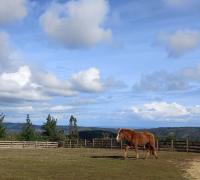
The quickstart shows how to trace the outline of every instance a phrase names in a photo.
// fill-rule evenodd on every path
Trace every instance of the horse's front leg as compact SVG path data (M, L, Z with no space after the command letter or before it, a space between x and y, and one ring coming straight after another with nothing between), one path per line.
M139 146L135 145L136 158L137 159L139 159L138 147Z
M124 155L125 160L127 157L127 153L129 148L128 144L125 148Z

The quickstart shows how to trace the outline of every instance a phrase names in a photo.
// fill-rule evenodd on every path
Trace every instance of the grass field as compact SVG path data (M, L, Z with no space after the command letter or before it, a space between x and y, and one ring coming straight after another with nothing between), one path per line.
M0 179L22 179L26 180L33 179L64 180L62 179L71 180L83 180L81 179L90 180L112 180L110 179L119 180L170 180L179 180L184 179L185 169L189 161L200 157L200 155L196 154L171 152L160 152L158 160L153 159L153 157L148 160L138 159L136 161L134 152L129 152L129 157L126 161L121 157L122 153L122 150L98 149L53 149L33 150L23 149L19 150L9 149L0 149ZM142 157L142 151L140 156Z

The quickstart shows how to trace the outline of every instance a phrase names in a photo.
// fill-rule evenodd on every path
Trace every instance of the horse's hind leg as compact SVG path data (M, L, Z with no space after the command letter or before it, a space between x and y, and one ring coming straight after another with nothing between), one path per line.
M156 159L158 159L158 158L155 146L153 146L152 148L153 152L152 150L154 156L155 156Z
M157 160L158 158L158 156L156 150L154 150L154 155Z
M127 153L129 148L128 144L125 148L124 155L125 160L127 157Z

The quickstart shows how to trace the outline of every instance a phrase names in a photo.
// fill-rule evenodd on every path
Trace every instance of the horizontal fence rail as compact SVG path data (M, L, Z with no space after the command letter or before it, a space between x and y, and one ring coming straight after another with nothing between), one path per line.
M72 140L67 140L61 144L65 148L103 148L118 149L122 149L127 145L123 142L117 142L116 139L100 139L84 140L70 139ZM173 140L169 141L165 141L157 140L156 143L156 147L158 151L171 151L190 152L195 152L200 153L200 142L194 142L190 141L187 139L188 140L176 141ZM144 146L140 146L139 148L140 150L144 150L145 148Z
M14 148L18 149L33 148L37 149L48 148L56 148L60 147L69 148L103 148L118 149L122 149L127 145L123 142L117 142L116 139L94 139L90 140L70 139L72 140L67 140L63 142L59 142L30 141L0 141L0 148ZM157 140L156 143L156 147L158 151L172 151L189 152L193 152L200 153L200 142L188 141L190 140L174 141L175 140L165 141ZM140 151L145 149L144 145L139 147Z
M31 148L29 149L33 148L37 149L48 148L58 148L58 142L49 142L33 141L0 141L0 148L14 148L18 149Z

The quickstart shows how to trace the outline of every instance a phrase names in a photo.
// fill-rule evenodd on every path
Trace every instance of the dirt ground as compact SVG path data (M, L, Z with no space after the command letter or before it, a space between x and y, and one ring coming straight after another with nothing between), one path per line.
M186 171L187 173L190 177L187 179L191 179L191 177L195 180L200 180L200 157L199 159L195 159L189 163L189 167Z

